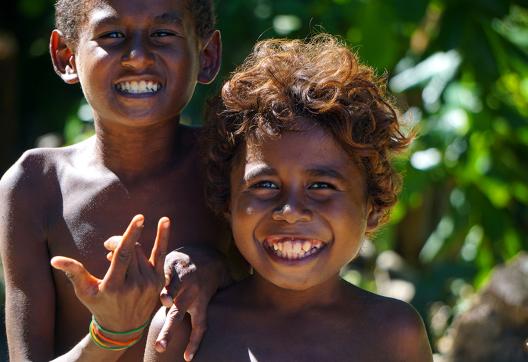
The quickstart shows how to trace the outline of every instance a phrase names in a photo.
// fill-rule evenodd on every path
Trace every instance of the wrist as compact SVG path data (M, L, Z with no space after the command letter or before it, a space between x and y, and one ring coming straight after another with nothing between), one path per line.
M143 325L128 331L112 331L105 328L99 324L94 316L92 316L92 320L90 324L89 331L90 337L92 342L102 349L117 351L122 351L131 347L141 340L145 329L148 323L148 321Z

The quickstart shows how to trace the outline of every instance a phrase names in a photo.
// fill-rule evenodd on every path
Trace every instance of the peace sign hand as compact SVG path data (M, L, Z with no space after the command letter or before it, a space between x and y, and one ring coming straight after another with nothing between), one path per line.
M143 227L144 219L143 215L136 215L132 220L120 241L114 253L109 269L102 280L95 277L87 271L81 263L76 260L60 256L52 258L51 265L57 269L62 270L73 284L76 295L81 302L88 308L100 325L109 330L119 332L132 330L144 324L151 316L153 311L159 303L159 294L165 283L165 278L163 269L169 237L170 221L165 217L159 220L156 239L149 260L138 243Z

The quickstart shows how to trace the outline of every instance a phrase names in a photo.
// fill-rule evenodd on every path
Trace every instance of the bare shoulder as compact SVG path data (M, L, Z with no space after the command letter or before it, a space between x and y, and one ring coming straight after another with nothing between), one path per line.
M409 304L403 301L387 297L382 296L362 290L361 293L363 301L362 305L368 317L372 323L373 333L380 337L380 344L384 347L385 353L390 354L394 361L432 361L432 354L424 324L418 312Z
M5 221L0 227L5 232L6 227L23 223L26 227L26 234L29 230L42 234L43 230L37 230L43 227L48 210L49 202L54 199L59 191L58 180L58 169L75 158L75 155L80 153L87 143L83 143L72 146L60 148L43 148L28 150L7 170L0 180L0 214ZM1 237L1 242L9 241L13 238Z
M62 164L72 163L90 144L92 140L89 140L70 146L58 148L43 148L31 149L24 152L21 156L6 172L2 177L0 185L3 187L7 187L16 189L26 187L32 185L33 187L38 186L34 184L35 178L39 178L48 177L54 174L56 170Z

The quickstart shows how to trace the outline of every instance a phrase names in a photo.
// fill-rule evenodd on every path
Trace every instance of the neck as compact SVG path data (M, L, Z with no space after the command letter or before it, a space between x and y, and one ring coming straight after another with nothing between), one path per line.
M266 309L272 309L280 313L288 314L292 314L315 308L322 308L334 305L343 297L343 281L337 276L333 277L321 284L319 284L304 290L296 290L286 289L279 287L265 279L256 273L253 277L249 287L251 293L255 298L255 303Z
M129 127L118 124L105 123L96 121L96 138L95 143L96 153L104 165L119 177L125 180L132 180L164 171L174 163L176 154L178 121L171 120L152 125L141 127Z

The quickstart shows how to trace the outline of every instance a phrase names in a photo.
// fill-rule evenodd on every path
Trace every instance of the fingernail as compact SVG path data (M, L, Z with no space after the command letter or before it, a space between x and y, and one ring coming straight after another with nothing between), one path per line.
M192 360L194 356L194 354L189 354L186 359L184 356L184 359L188 362Z
M161 351L165 351L167 346L166 340L161 340L157 342L157 345L163 350Z

